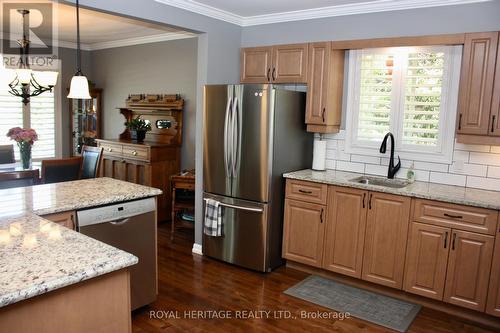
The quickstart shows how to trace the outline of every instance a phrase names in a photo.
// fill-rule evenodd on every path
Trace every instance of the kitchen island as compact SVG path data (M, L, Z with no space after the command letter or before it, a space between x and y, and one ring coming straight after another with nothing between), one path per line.
M130 332L130 293L128 268L138 262L137 257L43 218L45 215L157 196L162 192L156 189L108 178L93 179L4 190L0 190L0 332Z

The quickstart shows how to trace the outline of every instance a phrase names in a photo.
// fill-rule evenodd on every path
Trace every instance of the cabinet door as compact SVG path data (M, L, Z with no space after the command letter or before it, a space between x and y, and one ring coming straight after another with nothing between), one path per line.
M366 229L363 263L362 279L368 281L395 288L402 289L406 248L410 209L410 198L374 192L370 192L368 202L367 224Z
M486 313L499 317L500 317L500 229L499 229L496 236L494 253L493 258L490 278L488 295L486 309Z
M487 135L489 125L495 66L498 40L498 32L490 32L488 33L476 33L466 34L463 55L460 80L458 126L457 133L464 134Z
M70 229L74 230L75 228L75 212L73 211L68 211L66 212L58 213L46 215L42 216L43 218L53 222Z
M360 190L333 186L329 187L328 200L328 215L325 239L325 250L323 260L323 268L339 273L359 278L361 277L363 253L363 248L365 233L366 222L367 198L368 192Z
M309 43L308 74L308 91L306 99L306 124L317 124L322 125L326 124L326 101L328 93L329 60L330 59L331 47L329 42Z
M272 53L272 47L255 47L253 48L242 48L240 52L240 81L243 83L267 83L271 81Z
M323 248L325 206L286 199L285 202L284 227L283 252L283 257L298 262L317 267L321 267Z
M462 231L452 230L452 236L450 253L449 257L445 290L444 301L457 305L476 310L481 311L485 310L486 299L493 251L494 237L490 236L467 232Z
M307 72L308 44L294 44L290 45L280 45L273 47L273 67L271 73L271 78L274 83L307 83Z
M445 281L451 233L451 229L447 228L413 222L410 226L410 231L407 252L405 273L404 286L404 291L439 300L443 299Z
M497 45L497 49L495 77L493 89L493 95L491 107L490 132L489 134L495 136L500 136L500 76L500 38L499 40L499 45Z

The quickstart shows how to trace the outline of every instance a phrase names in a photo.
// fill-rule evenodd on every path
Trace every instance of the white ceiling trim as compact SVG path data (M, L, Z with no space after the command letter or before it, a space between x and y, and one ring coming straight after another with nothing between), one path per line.
M244 27L257 25L286 22L340 16L402 10L468 4L493 1L491 0L382 0L317 8L302 10L277 13L245 17L191 0L154 0L160 3L176 7Z
M137 45L160 42L182 39L184 39L196 37L196 34L189 33L185 32L173 32L171 33L165 33L154 35L137 37L119 40L95 43L90 44L86 43L81 43L81 49L85 51L90 51L120 47ZM77 48L77 44L75 42L65 41L57 41L56 47L75 49Z
M243 26L243 17L239 15L226 11L191 0L154 0L164 4L182 9L196 13L216 19L235 24L236 25Z

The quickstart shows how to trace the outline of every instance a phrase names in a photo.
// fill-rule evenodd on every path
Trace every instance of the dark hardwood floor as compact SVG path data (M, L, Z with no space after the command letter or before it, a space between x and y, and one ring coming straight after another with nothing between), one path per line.
M204 311L205 316L214 315L213 311L220 315L228 311L234 317L237 311L245 310L256 311L290 311L281 313L300 317L300 311L317 312L315 311L329 312L325 308L285 295L283 291L305 278L308 274L282 267L268 274L253 272L191 253L193 239L191 230L180 230L176 232L174 241L170 240L170 224L161 224L159 228L159 293L158 300L150 306L134 311L133 315L132 328L134 333L153 332L372 332L394 332L384 328L352 317L344 320L328 319L281 319L277 318L261 319L196 319L194 311ZM429 309L423 308L408 331L413 333L478 332L491 332L463 322L449 315ZM186 311L192 318L186 318Z

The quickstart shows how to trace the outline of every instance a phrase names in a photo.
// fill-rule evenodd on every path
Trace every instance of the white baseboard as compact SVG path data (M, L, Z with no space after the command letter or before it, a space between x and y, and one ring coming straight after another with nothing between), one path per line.
M192 253L200 255L203 255L202 249L202 245L200 244L195 243L193 244Z

